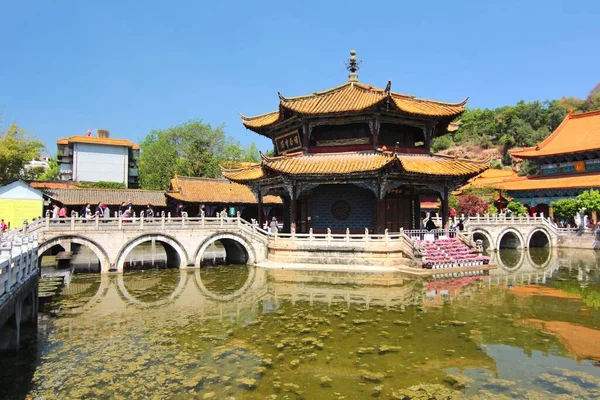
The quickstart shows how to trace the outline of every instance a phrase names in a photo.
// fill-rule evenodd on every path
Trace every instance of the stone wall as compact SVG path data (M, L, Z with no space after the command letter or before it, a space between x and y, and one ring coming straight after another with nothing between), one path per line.
M313 190L312 199L312 227L314 230L323 231L330 227L334 231L345 231L347 227L355 231L362 231L366 228L371 229L373 224L373 204L375 197L372 191L349 184L344 185L323 185L319 186ZM350 213L347 219L336 219L332 213L332 207L336 202L342 200L346 201L350 207Z
M587 232L583 234L577 233L572 233L558 236L558 247L563 248L595 249L594 250L600 249L600 242L595 234Z

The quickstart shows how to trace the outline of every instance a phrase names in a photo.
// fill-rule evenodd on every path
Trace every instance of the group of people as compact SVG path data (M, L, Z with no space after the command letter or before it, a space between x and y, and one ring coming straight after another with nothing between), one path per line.
M107 203L99 202L92 211L91 203L88 203L79 211L78 216L82 219L87 220L95 218L107 219L111 217L111 211ZM118 216L126 220L133 218L133 204L130 198L126 201L122 202L118 209ZM53 219L59 220L63 218L67 218L68 211L66 206L59 207L56 203L52 206L51 217ZM150 218L154 218L154 211L151 204L148 204L144 212L145 217Z

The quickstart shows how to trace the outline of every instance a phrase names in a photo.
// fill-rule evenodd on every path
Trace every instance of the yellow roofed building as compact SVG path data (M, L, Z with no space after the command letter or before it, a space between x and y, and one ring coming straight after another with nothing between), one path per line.
M284 230L301 232L316 231L361 231L367 229L378 232L421 228L420 198L435 196L441 200L443 218L447 221L449 193L489 167L487 160L475 161L429 154L432 138L447 133L451 123L465 111L466 99L455 103L426 100L393 91L391 81L382 89L358 81L359 63L353 50L348 65L348 81L331 89L303 96L287 97L279 93L278 110L251 117L241 115L244 127L273 140L275 155L270 157L263 155L260 163L223 170L224 176L232 181L248 186L257 196L259 210L267 195L281 196L284 207Z
M551 215L551 203L557 200L575 197L587 189L600 188L600 111L595 111L577 114L570 111L555 131L543 141L534 147L512 150L511 154L514 158L522 160L529 160L537 165L538 171L538 176L518 177L509 177L493 185L504 191L536 212L543 212L547 215Z

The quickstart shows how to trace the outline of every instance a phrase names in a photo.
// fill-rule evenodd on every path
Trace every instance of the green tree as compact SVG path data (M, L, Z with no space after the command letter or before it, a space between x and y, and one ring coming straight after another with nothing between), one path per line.
M448 135L444 135L442 136L433 138L431 142L431 151L435 153L446 149L450 148L453 144L451 137Z
M551 203L553 209L554 215L560 218L570 218L574 217L577 212L582 208L581 203L576 199L562 199Z
M3 185L21 177L24 170L24 166L31 160L38 157L40 153L44 148L44 144L33 136L26 134L25 130L19 127L15 124L11 124L6 131L0 131L0 185Z
M49 160L49 167L44 173L40 174L37 178L38 180L47 181L57 180L60 176L60 169L58 163L55 158L53 158Z
M539 174L539 170L537 166L531 161L527 160L520 162L520 168L518 174L520 176L534 176Z
M144 189L164 190L168 188L170 180L176 172L181 175L200 177L217 177L221 174L220 165L236 162L256 160L258 153L250 159L251 147L245 150L238 141L226 136L223 127L212 128L210 124L206 124L199 120L193 120L182 124L165 129L151 131L140 144L141 152L138 161L140 185Z
M600 191L592 189L585 191L578 196L577 199L579 201L580 207L584 207L589 211L596 211L600 210Z
M513 200L508 203L506 207L509 210L518 215L521 214L525 214L527 213L527 209L522 203Z

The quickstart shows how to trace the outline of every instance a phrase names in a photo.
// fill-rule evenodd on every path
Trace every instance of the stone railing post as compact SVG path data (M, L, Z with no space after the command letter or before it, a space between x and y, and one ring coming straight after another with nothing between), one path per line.
M312 226L309 230L309 243L312 243L313 239L313 230Z
M349 228L346 228L346 232L345 241L348 242L350 241L350 232Z
M238 211L237 210L236 217L237 227L240 228L241 226L241 213Z
M167 219L170 224L172 221L171 213L169 212L167 215Z
M203 209L201 212L201 227L204 228L205 228L205 212Z
M369 232L368 228L365 228L365 232L364 237L365 242L369 241Z
M329 242L331 241L331 229L329 228L327 228L327 232L326 241Z
M142 230L144 229L144 215L145 215L144 211L141 211L140 214L140 222L139 229Z
M185 226L185 221L187 217L187 212L182 212L181 215L181 225L183 229Z
M388 228L385 228L384 233L384 239L385 243L388 243L389 241L389 237Z
M75 229L75 224L76 218L74 214L72 212L70 219L70 227L71 231L74 231Z
M221 213L220 218L220 227L223 227L224 226L224 222L225 218Z
M161 216L161 227L164 231L165 227L165 216L164 212Z
M95 219L94 221L95 225L95 229L98 230L99 230L99 214L95 214Z
M123 219L122 215L119 215L118 218L118 229L120 230L122 229L122 225Z
M50 216L48 215L46 215L45 220L46 229L49 230L50 226Z

